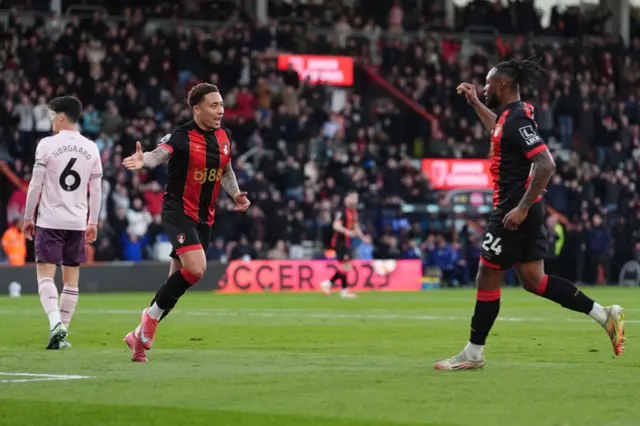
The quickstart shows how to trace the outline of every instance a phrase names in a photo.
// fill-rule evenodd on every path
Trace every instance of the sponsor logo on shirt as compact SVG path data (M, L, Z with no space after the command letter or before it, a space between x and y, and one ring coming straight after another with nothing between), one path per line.
M519 128L519 132L523 138L527 146L530 146L541 141L540 137L534 129L532 125L529 125Z

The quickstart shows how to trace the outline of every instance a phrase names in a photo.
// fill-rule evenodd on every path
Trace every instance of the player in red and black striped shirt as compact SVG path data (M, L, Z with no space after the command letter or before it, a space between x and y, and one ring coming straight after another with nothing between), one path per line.
M352 267L351 262L353 258L352 249L352 237L363 237L359 222L357 209L358 201L358 193L354 190L350 190L346 195L344 201L344 208L336 213L333 224L334 233L331 242L331 247L335 252L340 265L331 279L321 283L321 289L327 295L329 295L333 286L340 283L341 291L341 297L346 298L352 298L356 295L348 290L347 275Z
M616 356L623 351L624 334L622 308L616 305L604 308L585 295L571 283L561 278L545 275L544 262L548 248L546 227L544 222L546 209L541 196L555 168L555 164L544 142L539 135L532 105L520 101L520 88L533 82L536 73L542 71L537 60L530 59L522 61L512 60L498 64L488 72L484 92L488 103L485 107L479 100L474 86L463 82L458 88L458 92L464 94L491 135L491 171L494 182L494 209L489 218L484 234L477 282L477 301L471 323L470 340L463 352L452 358L436 363L436 369L451 370L475 369L484 367L484 345L489 332L498 314L500 306L500 288L508 270L515 267L519 280L527 291L551 300L568 309L589 315L602 325L608 333Z
M123 161L123 165L130 170L137 170L143 167L153 168L169 160L169 175L163 205L163 222L164 228L173 246L169 278L156 294L149 307L143 311L141 324L124 338L132 351L132 361L147 362L145 351L151 349L156 328L160 320L168 314L186 290L200 280L206 269L205 251L209 244L215 212L215 206L221 187L234 199L236 211L245 211L250 205L245 192L240 191L231 163L231 138L229 132L221 126L224 109L222 98L217 87L211 84L202 83L193 87L188 96L188 103L193 112L193 120L163 138L158 149L143 154L138 141L136 153Z

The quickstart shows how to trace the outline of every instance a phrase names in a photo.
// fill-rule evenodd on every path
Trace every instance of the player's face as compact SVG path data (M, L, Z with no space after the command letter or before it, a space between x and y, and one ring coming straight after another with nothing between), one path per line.
M221 125L221 121L224 114L224 105L220 93L209 93L204 98L194 109L194 114L202 125L209 129L218 129Z
M345 199L345 204L350 208L354 208L358 203L358 194L356 193L350 193Z
M500 104L499 98L499 94L504 84L502 80L498 79L496 75L496 69L492 68L487 75L486 79L486 83L483 91L485 97L485 101L488 108L497 108Z

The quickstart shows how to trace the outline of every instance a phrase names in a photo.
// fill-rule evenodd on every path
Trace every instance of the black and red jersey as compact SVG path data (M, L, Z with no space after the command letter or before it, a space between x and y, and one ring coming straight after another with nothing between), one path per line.
M358 223L358 214L356 209L353 209L344 207L342 210L337 212L334 219L334 222L337 221L341 223L346 229L351 230L355 230ZM331 242L331 247L336 248L337 246L350 247L351 243L351 238L344 234L336 231L335 230Z
M532 165L531 157L547 149L546 145L538 133L537 125L534 119L534 109L532 105L521 101L517 101L510 104L498 112L496 122L491 133L491 140L490 157L491 163L490 170L494 184L493 204L495 209L508 211L516 207L522 198L529 184Z
M168 180L163 205L163 214L170 220L181 222L190 221L200 224L213 224L216 203L220 190L221 179L225 168L231 160L231 136L227 129L221 128L210 131L205 131L198 127L194 121L190 121L163 138L160 143L171 151L171 157L168 166Z

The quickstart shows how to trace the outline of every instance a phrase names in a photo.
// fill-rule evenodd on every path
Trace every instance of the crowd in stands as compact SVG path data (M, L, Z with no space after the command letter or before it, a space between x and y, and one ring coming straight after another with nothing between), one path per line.
M323 7L322 11L272 1L272 18L305 18L312 11L315 25L333 27L330 37L311 35L301 38L300 22L278 25L274 19L262 26L247 25L244 12L234 9L211 14L232 13L238 21L218 28L211 37L203 30L144 33L145 17L189 16L194 2L159 3L151 10L128 10L130 18L117 28L108 27L99 15L58 27L42 19L25 26L18 15L11 17L0 41L0 160L3 149L13 171L28 183L36 142L50 131L45 101L59 94L77 95L86 107L79 127L99 145L105 171L103 208L95 250L95 261L161 259L166 240L160 221L163 188L167 181L166 166L134 175L122 169L121 160L132 152L138 139L148 151L176 126L190 119L184 100L187 90L201 80L219 85L226 102L225 125L233 132L233 165L241 187L247 189L253 206L245 215L235 214L229 197L222 196L217 208L213 242L207 253L210 259L270 258L275 259L321 256L331 234L332 218L347 188L358 188L363 208L361 214L366 235L356 250L360 258L421 258L426 267L438 267L449 282L466 284L473 278L479 255L478 236L445 216L431 216L413 223L398 213L401 204L437 203L437 194L411 160L409 145L397 139L405 109L391 100L377 103L373 111L358 84L349 92L344 108L332 112L329 88L301 81L296 72L277 70L276 50L368 55L378 54L382 61L378 70L401 91L424 107L438 121L427 144L429 156L480 158L488 154L487 133L454 87L461 81L472 81L480 90L487 72L495 59L540 55L549 72L541 78L539 87L522 95L535 106L540 131L557 153L558 171L547 192L547 203L569 220L561 225L550 219L551 266L579 281L595 282L598 278L594 265L601 265L607 277L614 280L624 261L635 257L640 217L637 179L640 153L640 39L634 38L628 47L612 36L591 37L534 48L524 39L494 40L491 50L480 46L467 55L459 42L432 29L446 24L434 1L390 1L387 10L358 2L359 9ZM532 34L573 36L599 32L607 15L600 13L574 20L574 11L555 12L547 29L530 13L521 21L527 2L514 2L503 11L511 25L500 29L505 34L522 27ZM373 53L360 34L351 38L352 28L375 34L383 30L400 33L429 27L429 31L403 38L383 37ZM495 5L476 0L461 14L459 26L473 24L474 17L492 15ZM421 14L404 13L419 2ZM110 7L127 9L123 2L109 1Z

